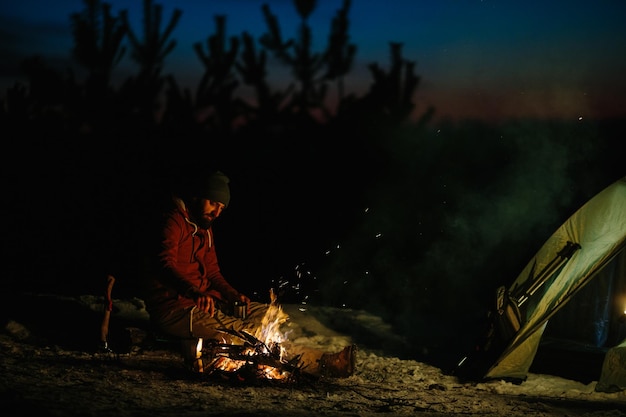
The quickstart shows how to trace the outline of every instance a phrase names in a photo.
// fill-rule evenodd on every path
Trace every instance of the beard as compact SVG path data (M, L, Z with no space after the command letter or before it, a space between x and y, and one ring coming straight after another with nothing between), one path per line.
M215 220L204 216L200 216L198 219L198 226L204 229L209 229L214 221Z
M205 229L209 229L212 225L215 219L215 218L205 214L200 204L196 203L192 203L190 206L190 214L193 221L201 228Z

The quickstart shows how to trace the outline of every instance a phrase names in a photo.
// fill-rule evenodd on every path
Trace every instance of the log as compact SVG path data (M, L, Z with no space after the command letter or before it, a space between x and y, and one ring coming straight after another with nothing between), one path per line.
M297 356L288 361L280 358L280 346L269 347L249 333L226 329L220 329L245 341L243 345L216 343L209 343L202 348L202 358L204 366L203 372L207 375L218 373L223 377L231 376L240 381L244 373L249 380L250 375L265 379L265 372L261 371L255 372L263 367L271 367L281 373L288 373L291 378L284 378L292 380L300 376L302 368L301 355ZM224 359L243 362L242 365L231 371L227 371L220 368L223 363Z

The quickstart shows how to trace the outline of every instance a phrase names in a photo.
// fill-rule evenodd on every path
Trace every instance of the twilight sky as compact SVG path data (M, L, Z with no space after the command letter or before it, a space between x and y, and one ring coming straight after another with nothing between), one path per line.
M513 116L556 117L569 119L626 116L626 1L620 0L509 0L352 0L349 16L351 41L358 47L353 71L346 80L346 90L358 93L372 81L367 65L376 61L384 70L389 68L389 42L402 42L404 58L417 62L416 73L422 78L416 97L418 114L433 104L437 118L462 118L467 117L495 120ZM200 41L206 48L206 39L215 32L214 15L226 15L228 36L238 36L245 30L257 38L266 30L260 6L266 2L277 16L285 38L294 37L299 20L291 0L157 0L164 8L163 29L177 7L184 13L173 35L179 45L167 58L165 71L174 74L179 83L193 88L201 78L202 66L191 46ZM69 14L83 10L83 0L22 0L0 2L0 96L4 97L7 88L19 79L18 64L26 56L41 55L48 64L61 68L71 66L70 59L72 44ZM318 0L318 6L309 19L317 52L321 52L328 36L330 22L342 4L342 0ZM115 16L121 9L128 9L135 33L141 34L142 0L109 0ZM132 70L134 65L127 54L116 73ZM288 81L276 77L277 88Z

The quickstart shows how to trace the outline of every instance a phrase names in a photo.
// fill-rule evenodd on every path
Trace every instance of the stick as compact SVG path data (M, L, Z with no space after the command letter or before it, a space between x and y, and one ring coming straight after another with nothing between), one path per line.
M112 295L112 290L115 280L113 276L109 274L107 277L107 285L105 295L105 302L103 318L101 325L101 329L100 333L101 337L101 347L105 350L109 350L108 345L108 341L109 325L111 312L113 308Z

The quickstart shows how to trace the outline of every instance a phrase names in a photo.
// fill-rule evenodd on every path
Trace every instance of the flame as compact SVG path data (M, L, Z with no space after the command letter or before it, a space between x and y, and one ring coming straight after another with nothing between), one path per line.
M287 339L286 334L282 333L280 329L281 325L288 320L288 315L283 311L281 306L278 304L277 297L273 291L270 291L270 297L271 301L259 327L255 331L253 336L262 343L260 346L246 348L242 353L243 356L268 355L277 353L280 360L282 360L287 351L280 344ZM250 362L246 360L233 359L227 356L220 356L218 355L212 364L212 368L227 372L235 372ZM268 379L282 379L287 378L289 373L270 365L257 364L257 373Z
M257 339L261 341L271 348L279 345L286 340L286 335L280 332L280 328L288 319L288 315L283 311L281 306L278 303L277 298L274 292L270 290L270 296L271 302L261 322L261 326L256 331L254 335ZM281 359L284 352L281 348Z

